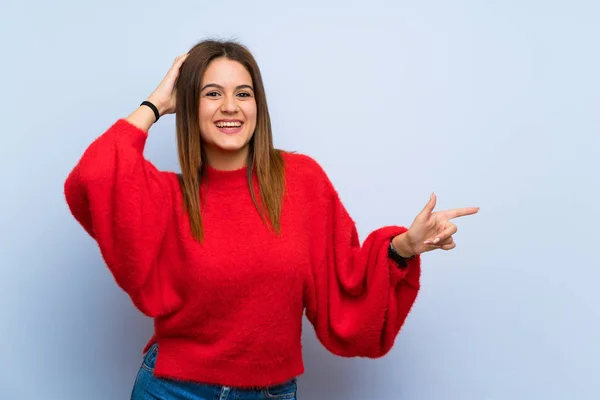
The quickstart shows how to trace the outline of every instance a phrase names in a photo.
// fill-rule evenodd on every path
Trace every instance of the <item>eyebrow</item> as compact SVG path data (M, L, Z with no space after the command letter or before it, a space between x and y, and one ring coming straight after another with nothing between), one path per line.
M218 84L214 83L209 83L202 87L201 91L203 91L207 88L212 87L224 90L224 87ZM253 87L251 85L243 84L242 85L238 85L235 89L237 90L245 88L254 91Z

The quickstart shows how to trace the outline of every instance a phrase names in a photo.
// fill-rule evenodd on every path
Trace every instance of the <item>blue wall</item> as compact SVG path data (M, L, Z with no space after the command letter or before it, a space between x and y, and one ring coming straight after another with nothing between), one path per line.
M127 115L156 87L175 57L206 36L234 37L251 47L261 66L267 89L277 147L309 153L323 164L358 225L362 239L374 228L389 224L409 224L435 190L439 209L480 205L480 214L457 221L456 250L425 254L422 291L393 351L380 360L339 359L326 352L305 323L304 343L307 372L299 381L301 399L409 399L414 400L597 399L600 392L600 263L598 259L600 126L598 1L389 1L271 2L125 1L80 2L0 1L1 89L0 171L3 183L0 211L0 398L13 400L127 399L140 363L140 351L152 332L152 323L140 314L115 284L94 243L70 216L62 195L63 181L88 144L118 118ZM151 131L146 156L161 169L177 169L173 116L161 119Z

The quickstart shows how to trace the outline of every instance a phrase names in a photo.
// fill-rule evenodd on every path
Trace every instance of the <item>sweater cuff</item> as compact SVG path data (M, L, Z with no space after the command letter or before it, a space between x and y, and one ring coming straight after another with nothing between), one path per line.
M390 266L390 274L391 284L395 286L403 282L405 282L414 287L418 288L420 285L419 279L420 281L421 255L417 255L412 259L407 261L407 267L400 269L397 263L391 259L389 260Z
M395 286L404 281L415 287L419 287L419 282L421 262L421 255L415 255L414 259L406 260L407 266L405 267L401 266L387 255L388 248L393 238L408 231L407 227L399 226L389 226L380 229L380 233L388 239L384 241L386 247L385 249L385 253L390 271L391 284Z

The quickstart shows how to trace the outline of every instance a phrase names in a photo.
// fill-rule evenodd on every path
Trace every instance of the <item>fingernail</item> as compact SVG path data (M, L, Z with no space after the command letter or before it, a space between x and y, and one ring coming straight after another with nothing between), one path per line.
M424 244L428 245L434 243L430 240L426 240L424 243Z
M436 243L440 242L440 238L438 237L434 239L433 244L438 244Z

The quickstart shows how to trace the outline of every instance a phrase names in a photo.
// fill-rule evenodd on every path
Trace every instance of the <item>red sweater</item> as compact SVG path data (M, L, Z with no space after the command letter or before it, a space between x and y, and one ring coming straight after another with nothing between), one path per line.
M322 168L306 155L284 153L286 188L281 219L281 235L277 236L264 225L252 201L247 185L245 169L225 172L208 168L202 214L205 237L203 245L192 238L176 173L158 171L142 154L148 134L124 120L119 120L91 144L66 180L65 195L72 214L98 244L103 258L118 284L130 297L139 310L154 319L155 332L147 347L156 340L160 348L155 369L156 376L239 387L275 385L303 373L301 334L303 312L314 326L318 339L332 353L345 357L381 357L389 351L419 291L420 257L415 257L404 271L388 258L387 251L391 238L405 231L404 227L385 227L372 232L361 247L355 225Z

